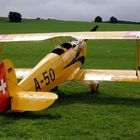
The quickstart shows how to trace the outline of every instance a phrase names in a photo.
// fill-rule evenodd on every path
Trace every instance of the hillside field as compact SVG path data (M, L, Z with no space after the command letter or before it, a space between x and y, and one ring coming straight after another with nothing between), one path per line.
M90 94L90 88L84 86L80 83L76 82L71 82L59 87L59 99L48 109L38 112L28 112L21 114L14 114L10 112L2 113L0 115L0 140L39 140L37 139L44 140L140 140L140 83L103 82L101 82L99 88L99 94ZM136 69L136 41L124 40L119 41L117 40L101 40L103 41L95 40L88 40L88 48L86 61L83 68L112 69ZM5 18L0 18L0 34L27 33L52 32L88 31L94 27L98 23L86 22L70 21L48 20L24 20L20 23L11 23ZM1 44L0 55L1 53L0 59L7 58L11 59L14 63L15 67L20 68L31 68L37 64L43 57L53 49L54 45L60 41L54 40L45 40L47 41L9 43ZM120 24L100 23L98 31L140 31L140 25L130 24ZM65 38L62 40L70 40L70 38Z

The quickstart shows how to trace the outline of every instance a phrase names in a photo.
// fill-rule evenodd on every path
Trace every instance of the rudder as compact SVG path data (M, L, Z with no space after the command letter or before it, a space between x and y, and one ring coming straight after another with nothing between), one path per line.
M10 106L10 102L8 89L8 85L6 77L5 66L4 68L4 63L2 63L4 62L0 63L0 112L4 112L8 110L9 110Z
M17 88L18 86L17 81L15 73L14 67L11 61L7 59L1 62L0 63L0 112L4 112L10 109L11 104L10 101L10 97L12 97L15 92L15 88L17 90L16 86Z

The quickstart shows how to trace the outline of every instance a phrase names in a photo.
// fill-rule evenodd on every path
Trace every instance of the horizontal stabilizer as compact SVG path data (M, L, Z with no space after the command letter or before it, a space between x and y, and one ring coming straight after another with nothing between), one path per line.
M59 97L55 94L50 92L29 92L21 91L17 93L16 93L14 97L12 97L11 104L11 109L14 111L19 111L17 110L24 111L39 111L47 108L54 103L54 101Z

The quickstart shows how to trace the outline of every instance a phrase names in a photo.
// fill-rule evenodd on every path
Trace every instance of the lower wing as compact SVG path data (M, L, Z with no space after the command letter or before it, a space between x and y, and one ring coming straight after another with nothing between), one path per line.
M17 79L23 79L31 73L32 69L20 68L19 69L15 69Z
M138 72L135 70L111 70L101 69L103 70L97 69L83 69L79 70L76 74L72 79L72 80L89 81L112 81L133 82L140 82L139 72ZM18 79L22 79L29 75L31 73L32 69L16 69L16 75Z
M120 81L125 82L140 82L140 77L139 79L138 72L135 70L107 70L91 69L84 69L86 70L81 69L81 71L80 69L74 77L73 80L79 80L84 82L89 81L89 82L91 81L95 82L93 81L118 81L122 82Z

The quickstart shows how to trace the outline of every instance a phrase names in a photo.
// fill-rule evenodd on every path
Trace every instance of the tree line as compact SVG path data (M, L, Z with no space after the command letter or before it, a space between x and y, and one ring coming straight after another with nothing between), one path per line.
M118 23L131 24L140 24L140 22L127 21L123 20L119 20L115 17L114 16L110 17L109 21L104 21L103 22L102 17L98 16L96 17L95 18L93 22L98 22L111 23Z
M112 18L111 16L108 22L113 23L118 23L118 19L116 17L112 16ZM103 22L102 19L102 17L98 16L97 16L94 21L97 22Z
M100 22L113 23L127 23L140 24L140 22L123 21L119 20L115 17L113 16L110 17L109 21L103 21L101 16L97 16L97 18L96 16L93 22L98 22L102 23ZM20 13L16 12L14 12L10 11L8 17L9 17L9 21L12 22L21 22L22 20L22 15ZM39 19L41 18L37 18L37 20Z

